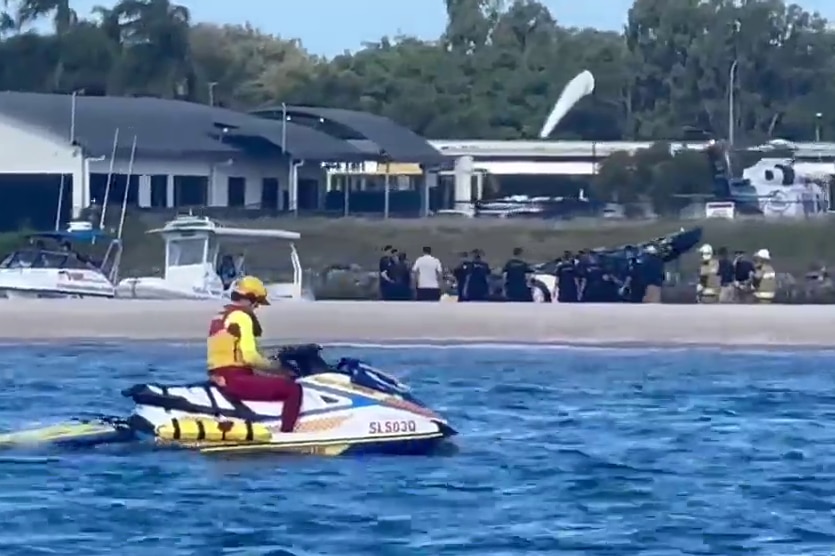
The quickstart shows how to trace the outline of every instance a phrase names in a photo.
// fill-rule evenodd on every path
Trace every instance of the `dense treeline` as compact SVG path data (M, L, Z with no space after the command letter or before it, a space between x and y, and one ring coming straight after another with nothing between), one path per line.
M519 138L533 135L565 82L582 69L590 69L597 77L597 92L569 115L556 134L591 139L678 138L694 129L721 137L727 136L729 75L732 64L737 61L737 138L754 141L774 136L797 141L812 138L819 123L825 136L835 131L835 111L826 111L835 99L835 35L822 18L779 0L635 0L623 33L562 27L542 4L532 0L509 3L492 0L445 0L449 16L446 31L438 41L426 42L407 37L385 38L357 52L327 60L307 53L300 42L270 36L250 27L191 24L188 10L167 0L125 0L89 15L75 13L71 0L5 0L0 55L0 89L156 95L208 101L210 96L230 106L248 107L279 100L343 106L386 114L429 137ZM51 18L55 32L51 35L21 32L29 23Z
M835 34L821 17L779 0L635 0L622 33L562 27L545 6L533 0L445 0L449 18L445 32L437 41L427 42L408 37L385 38L358 51L326 59L307 53L300 42L267 35L251 27L192 24L188 10L167 0L123 0L110 9L98 8L92 15L75 13L72 0L1 0L3 41L0 45L0 89L108 94L146 94L217 103L240 109L280 101L361 109L386 115L431 138L521 138L533 136L565 83L580 70L591 69L597 80L596 94L580 103L559 126L554 137L606 140L728 136L728 97L731 69L735 67L735 128L738 142L753 142L775 137L798 141L835 136L835 71ZM22 32L36 20L52 20L53 34Z

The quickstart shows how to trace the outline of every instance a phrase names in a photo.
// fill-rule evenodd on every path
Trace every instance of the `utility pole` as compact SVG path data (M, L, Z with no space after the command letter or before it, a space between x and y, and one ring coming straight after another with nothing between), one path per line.
M738 60L734 60L730 68L729 75L728 106L728 137L729 147L733 148L735 139L735 94Z
M736 117L735 112L735 95L737 78L738 62L739 62L737 44L737 37L741 28L741 21L737 19L733 23L731 31L731 38L734 58L729 70L728 87L728 140L729 148L733 148L735 141L735 121Z

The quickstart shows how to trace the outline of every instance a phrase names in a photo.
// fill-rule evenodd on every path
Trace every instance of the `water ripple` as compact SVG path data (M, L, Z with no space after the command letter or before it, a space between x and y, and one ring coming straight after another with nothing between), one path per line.
M826 555L835 544L835 393L829 373L835 359L833 352L723 352L708 350L539 349L521 346L497 348L340 348L408 378L422 398L433 401L461 430L458 455L441 458L368 457L352 459L222 458L130 448L75 452L0 453L0 544L3 556L120 554L127 556L212 554L282 556L343 555L493 555L546 554L575 555ZM135 381L192 381L203 374L198 346L112 345L0 346L0 423L6 428L53 423L85 412L125 413L128 408L118 391Z

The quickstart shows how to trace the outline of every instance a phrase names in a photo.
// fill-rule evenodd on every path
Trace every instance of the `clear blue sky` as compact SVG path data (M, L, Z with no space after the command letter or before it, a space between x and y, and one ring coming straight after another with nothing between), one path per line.
M445 15L444 0L173 0L191 9L193 20L220 23L244 23L248 21L263 30L287 38L298 38L311 52L330 56L359 48L363 42L374 41L386 35L406 34L424 38L437 38L443 30ZM567 26L621 29L633 0L541 0L561 24ZM835 0L796 0L807 10L818 11L830 19L835 20ZM85 15L96 5L113 5L113 0L76 0L73 4L81 15Z

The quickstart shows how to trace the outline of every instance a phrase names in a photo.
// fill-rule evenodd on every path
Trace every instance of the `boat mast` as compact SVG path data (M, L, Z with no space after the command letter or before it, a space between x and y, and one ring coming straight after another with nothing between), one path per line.
M59 192L54 228L56 232L60 231L61 217L65 184L65 174L62 173L60 177Z
M137 136L134 134L129 162L127 176L125 191L123 196L120 219L117 236L117 239L121 240L125 221L128 201L128 193L129 193L135 158L137 143Z
M114 135L113 143L109 167L107 178L107 182L104 195L99 225L100 229L104 230L106 213L108 204L113 175L120 130L116 128Z

